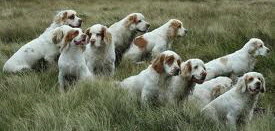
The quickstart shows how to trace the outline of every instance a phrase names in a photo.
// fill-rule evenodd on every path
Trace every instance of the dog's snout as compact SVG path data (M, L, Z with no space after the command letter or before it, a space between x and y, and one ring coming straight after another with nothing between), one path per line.
M78 20L80 24L83 22L82 19L80 19Z
M88 35L84 34L81 36L83 37L81 38L85 40L87 36Z
M188 33L188 29L184 29L184 32L187 33Z
M207 74L204 70L201 74L203 80L206 78Z
M259 81L255 83L256 89L260 89L261 83Z
M94 44L96 40L95 39L91 39L90 42L92 44Z
M150 24L148 22L146 25L146 28L149 28L150 26Z
M180 73L180 68L176 68L175 71L177 75Z

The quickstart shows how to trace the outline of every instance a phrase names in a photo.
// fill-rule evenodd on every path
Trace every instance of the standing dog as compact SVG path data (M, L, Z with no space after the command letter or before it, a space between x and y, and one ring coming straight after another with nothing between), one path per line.
M253 109L255 106L257 102L258 98L260 92L263 93L266 91L264 78L262 74L255 72L251 72L244 74L240 79L239 77L237 84L230 90L226 92L222 95L215 99L203 108L203 113L214 120L214 121L223 123L225 124L232 129L236 130L237 128L237 124L239 124L248 122L252 118L253 114Z
M256 56L263 55L261 56L266 56L270 50L266 47L264 45L263 41L259 39L255 38L251 38L244 46L243 48L231 54L218 58L207 63L206 62L206 67L208 75L207 74L206 80L209 80L217 76L219 76L229 74L231 75L231 79L234 81L236 76L242 75L247 72L252 71L255 65L256 61Z
M86 64L84 53L86 40L86 36L82 31L80 28L73 28L64 25L62 27L64 31L65 32L61 42L62 43L61 54L58 61L59 73L58 79L60 86L60 92L64 92L65 91L65 87L68 86L69 80L68 82L67 78L72 77L76 79L76 80L81 79L82 79L93 76L89 70Z
M80 27L82 22L82 20L76 16L76 12L72 10L65 10L60 12L55 16L53 23L39 36L39 37L24 45L4 64L3 71L13 73L20 72L25 69L32 69L33 67L39 60L44 59L48 62L50 63L54 63L54 59L58 56L59 52L58 50L60 46L61 45L57 44L56 37L56 33L54 29L63 25L69 25L75 27Z
M140 13L133 13L131 14L130 14L118 22L115 23L109 27L109 30L112 35L112 40L115 45L116 60L115 64L118 65L119 65L120 62L125 51L129 48L130 44L134 38L138 31L139 32L146 32L149 28L150 24L143 19L145 19L143 15Z
M115 48L113 43L112 42L112 37L110 33L109 32L107 27L99 24L97 24L92 26L86 30L87 39L87 43L90 43L85 47L87 47L85 51L85 57L87 65L89 69L93 74L97 75L101 74L110 75L114 75L115 65Z
M169 104L173 105L177 105L180 101L186 99L188 96L193 90L196 83L200 84L203 83L205 78L207 74L205 68L204 63L202 60L198 59L191 59L184 62L181 65L181 71L180 75L176 76L173 76L168 87L168 91L167 95Z
M149 53L152 53L152 58L154 58L159 54L164 51L169 49L170 50L174 39L178 36L183 36L187 33L187 29L183 28L182 22L176 19L172 19L167 22L167 23L151 32L146 33L143 35L136 37L132 43L130 48L124 55L124 59L128 59L134 62L136 62L141 61L143 56L145 56Z
M135 94L139 97L141 97L141 100L143 104L149 103L150 104L155 102L155 99L158 99L159 91L160 88L164 88L166 84L167 80L173 76L178 74L180 70L179 66L180 62L180 56L174 52L172 51L163 51L157 58L153 60L153 62L149 67L138 74L139 75L129 77L123 80L120 84L121 87L129 90L130 95L135 95Z

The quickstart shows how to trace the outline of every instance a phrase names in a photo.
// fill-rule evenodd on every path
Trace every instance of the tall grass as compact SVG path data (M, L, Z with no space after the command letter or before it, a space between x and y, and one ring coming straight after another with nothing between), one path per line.
M263 40L268 47L273 49L275 40L274 11L275 0L233 1L220 0L218 1L205 0L201 1L181 0L162 0L158 1L148 0L133 1L121 0L114 1L108 0L97 1L93 0L80 1L76 0L71 1L61 0L56 1L52 0L47 1L33 0L29 1L19 0L1 0L0 9L0 67L2 68L5 61L17 50L25 43L35 38L39 35L49 26L56 11L64 9L75 9L84 20L83 30L93 24L100 23L108 26L132 12L142 12L146 17L147 21L151 23L151 30L158 27L174 17L184 22L183 23L184 27L189 29L190 31L186 37L177 39L174 43L173 48L184 60L191 58L200 58L206 62L210 60L232 52L240 48L252 37L257 37ZM115 77L110 80L102 78L94 82L88 81L81 81L73 86L74 89L64 94L60 94L57 90L58 86L57 79L58 70L57 67L51 67L43 71L13 75L0 72L0 130L93 130L195 130L193 131L202 130L227 130L221 125L215 125L200 115L199 110L191 103L183 103L178 107L167 107L163 106L156 108L146 108L140 107L138 100L130 99L125 91L114 88L113 80L120 80L132 75L136 74L142 70L148 65L134 65L125 61L117 68ZM268 130L275 130L274 114L275 108L274 96L275 92L274 86L275 76L275 55L273 51L266 57L259 57L255 70L264 74L267 82L267 92L260 96L259 104L257 106L265 108L267 111L263 114L256 115L250 123L241 129L249 131Z

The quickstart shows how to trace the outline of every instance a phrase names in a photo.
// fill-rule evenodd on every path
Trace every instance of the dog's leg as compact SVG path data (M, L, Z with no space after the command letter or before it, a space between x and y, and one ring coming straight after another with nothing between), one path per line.
M61 72L59 72L58 80L59 84L59 90L61 93L65 91L65 77L63 73Z
M236 116L232 115L234 114L228 113L226 116L227 121L226 122L227 127L231 128L230 129L235 131L236 129L237 131L236 124Z

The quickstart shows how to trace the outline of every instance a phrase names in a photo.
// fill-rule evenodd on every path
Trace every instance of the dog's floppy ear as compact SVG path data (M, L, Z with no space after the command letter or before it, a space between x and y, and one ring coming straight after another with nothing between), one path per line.
M111 44L112 40L112 35L111 34L107 29L107 27L103 26L102 29L102 38L106 44Z
M64 36L64 35L63 31L59 28L55 30L53 34L52 40L54 44L57 44L61 42Z
M191 77L192 67L191 61L190 60L184 63L183 64L181 68L182 68L181 73L182 76L187 77Z
M56 23L63 24L65 21L67 17L68 13L65 11L61 11L55 16L54 21Z
M260 75L260 80L262 84L262 87L260 91L262 93L266 92L266 89L265 80L263 76L264 75Z
M163 73L164 69L164 64L163 66L164 62L165 56L164 54L161 54L157 56L157 59L156 57L152 64L152 66L156 72L160 74L161 73Z
M130 25L134 23L137 23L137 15L135 14L131 14L133 15L128 16L128 18L125 24L125 25L128 29Z
M79 31L77 30L70 30L67 34L65 38L64 43L60 51L62 51L65 47L69 46L69 44L79 33Z
M246 80L248 76L245 75L241 77L238 79L237 85L236 83L237 90L241 92L242 93L244 93L245 92L247 88L247 84Z

